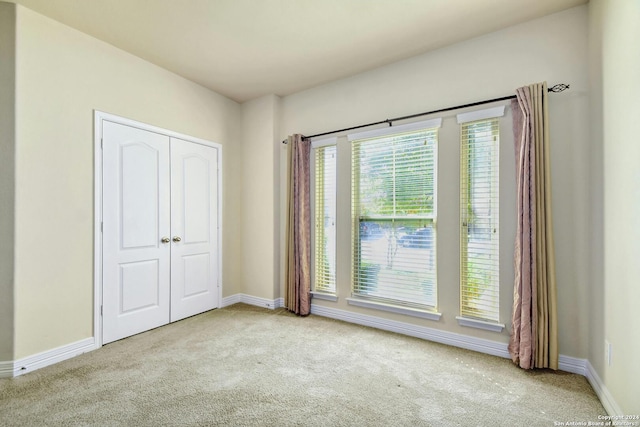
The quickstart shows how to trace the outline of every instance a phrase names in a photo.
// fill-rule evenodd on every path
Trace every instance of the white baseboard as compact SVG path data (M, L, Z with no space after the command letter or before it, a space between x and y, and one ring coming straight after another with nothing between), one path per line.
M247 304L255 306L263 307L271 309L275 309L277 304L276 300L271 300L263 298L251 296L245 294L241 294L241 302Z
M241 302L241 294L236 294L229 296L222 299L220 306L220 308L226 307Z
M588 361L585 359L581 359L563 355L559 355L559 370L586 376L587 369L587 365Z
M510 357L507 348L507 344L439 330L422 326L381 318L318 305L312 304L311 309L311 313L317 315L342 320L348 322L376 328L432 341L457 347L506 358Z
M0 364L0 379L3 378L10 378L14 376L13 373L14 370L12 361L1 361Z
M255 306L268 308L273 309L279 308L284 306L284 298L277 298L272 300L264 298L256 297L250 295L244 294L235 294L228 297L223 298L222 302L221 307L224 307L238 303L243 303Z
M606 387L593 367L587 359L586 364L586 370L585 375L608 414L609 415L624 415L622 410Z
M0 378L7 378L14 377L57 363L75 357L79 355L97 349L95 339L91 337L63 346L30 356L10 362L0 362Z

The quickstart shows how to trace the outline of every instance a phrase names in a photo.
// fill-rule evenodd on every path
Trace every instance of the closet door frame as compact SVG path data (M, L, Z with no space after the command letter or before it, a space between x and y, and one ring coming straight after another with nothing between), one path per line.
M170 137L176 138L214 148L217 150L217 182L218 192L217 215L217 241L218 249L217 253L218 273L217 281L218 285L218 309L222 303L222 213L223 209L222 202L222 161L223 157L222 148L220 144L129 119L94 109L94 272L93 333L95 348L100 348L103 344L102 327L103 281L103 240L102 233L103 211L103 156L102 145L103 123L106 121L129 126Z

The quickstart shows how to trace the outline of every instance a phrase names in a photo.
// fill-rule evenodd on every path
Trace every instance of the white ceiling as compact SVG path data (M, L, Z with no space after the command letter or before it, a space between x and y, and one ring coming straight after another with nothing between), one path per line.
M330 81L352 75L470 38L585 3L589 0L11 0L176 73L239 102L270 94L283 96Z

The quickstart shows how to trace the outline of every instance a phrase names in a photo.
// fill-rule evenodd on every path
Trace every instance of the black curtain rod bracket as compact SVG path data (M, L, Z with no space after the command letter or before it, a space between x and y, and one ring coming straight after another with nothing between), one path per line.
M390 127L393 126L393 122L415 118L423 116L460 109L496 102L503 101L516 98L516 94L508 96L470 103L446 108L394 118L347 128L340 129L307 136L302 136L302 139L311 139L316 137L329 135L363 128L387 123ZM555 93L560 93L570 88L570 84L560 83L548 88L548 92ZM283 140L282 143L287 144L288 140Z

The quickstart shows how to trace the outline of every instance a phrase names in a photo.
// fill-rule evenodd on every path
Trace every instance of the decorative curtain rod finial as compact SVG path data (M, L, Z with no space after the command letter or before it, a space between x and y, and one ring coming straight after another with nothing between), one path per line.
M303 140L308 139L310 138L303 135L301 135L301 139ZM288 139L286 139L282 141L282 144L288 144Z
M560 83L562 84L557 84L549 88L548 91L551 92L557 93L561 92L570 88L570 85L568 84L564 84Z

